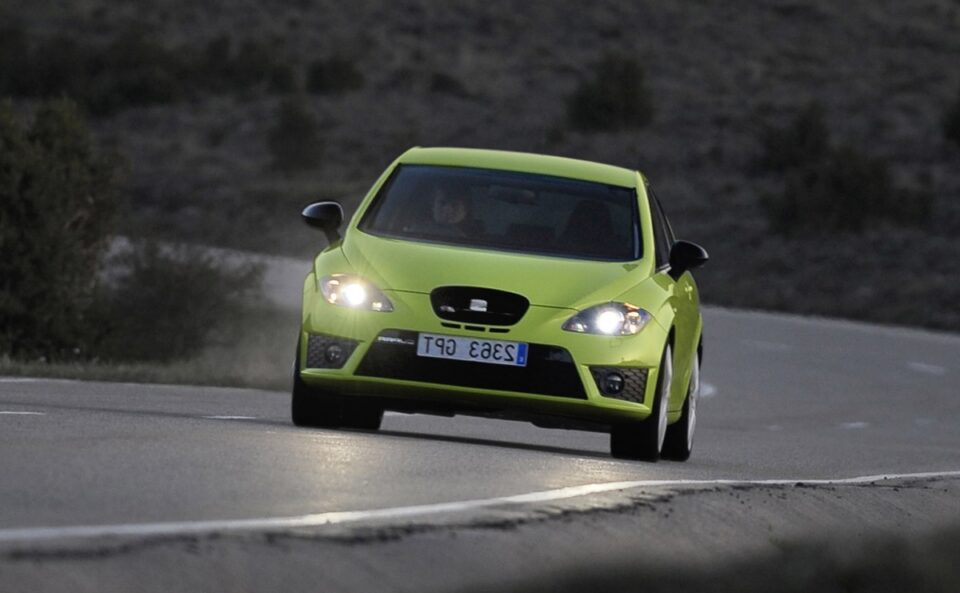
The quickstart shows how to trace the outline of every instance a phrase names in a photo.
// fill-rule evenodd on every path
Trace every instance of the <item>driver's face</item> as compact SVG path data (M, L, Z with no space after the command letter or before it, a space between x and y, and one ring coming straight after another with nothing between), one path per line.
M464 220L466 216L466 204L464 198L457 196L449 196L442 190L435 193L433 204L433 214L436 221L443 224L456 224Z

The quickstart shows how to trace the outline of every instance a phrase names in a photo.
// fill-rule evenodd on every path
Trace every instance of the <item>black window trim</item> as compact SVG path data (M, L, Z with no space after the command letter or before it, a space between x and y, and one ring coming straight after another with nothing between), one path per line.
M666 217L659 199L652 187L648 183L647 187L648 199L651 215L651 222L654 233L654 257L656 268L655 272L668 272L671 268L669 261L669 249L667 249L665 254L664 263L657 265L657 255L660 251L661 247L666 246L667 242L672 242L674 235L669 222ZM656 229L659 221L661 224L661 234L664 242L664 246L658 245Z

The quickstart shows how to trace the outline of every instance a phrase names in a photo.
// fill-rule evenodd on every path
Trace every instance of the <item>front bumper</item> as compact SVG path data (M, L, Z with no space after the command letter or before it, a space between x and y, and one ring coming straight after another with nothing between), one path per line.
M650 413L666 332L653 321L636 336L615 337L579 334L560 329L574 310L532 306L517 324L491 332L489 327L479 328L446 322L433 314L428 295L393 291L388 293L395 311L387 313L357 310L331 305L321 298L314 298L305 286L305 304L301 335L300 377L308 385L347 396L378 398L387 409L449 413L479 413L506 417L540 415L604 425L646 418ZM416 340L419 332L495 340L523 341L531 345L527 366L518 367L417 357ZM622 398L602 395L599 385L603 374L619 368L630 369L629 378L644 377L643 384L632 380L629 385L643 392ZM312 335L314 345L342 338L345 356L332 368L315 350L307 356Z

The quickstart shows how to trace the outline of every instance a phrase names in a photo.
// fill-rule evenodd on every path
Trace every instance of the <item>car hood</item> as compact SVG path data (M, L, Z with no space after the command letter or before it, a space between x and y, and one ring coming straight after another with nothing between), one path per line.
M354 229L342 243L343 254L355 272L372 281L385 290L427 293L440 286L475 286L509 291L523 295L534 305L577 309L613 299L646 278L650 272L644 260L636 262L603 262L521 254L410 241L373 236Z

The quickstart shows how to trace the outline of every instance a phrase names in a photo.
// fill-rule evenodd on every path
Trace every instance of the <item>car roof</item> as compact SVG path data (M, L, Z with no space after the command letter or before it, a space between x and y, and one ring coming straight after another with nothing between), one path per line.
M399 164L407 164L469 167L533 173L589 181L630 188L636 188L641 177L637 171L615 166L590 161L538 154L495 150L463 148L435 147L428 148L416 147L410 149L399 157Z

